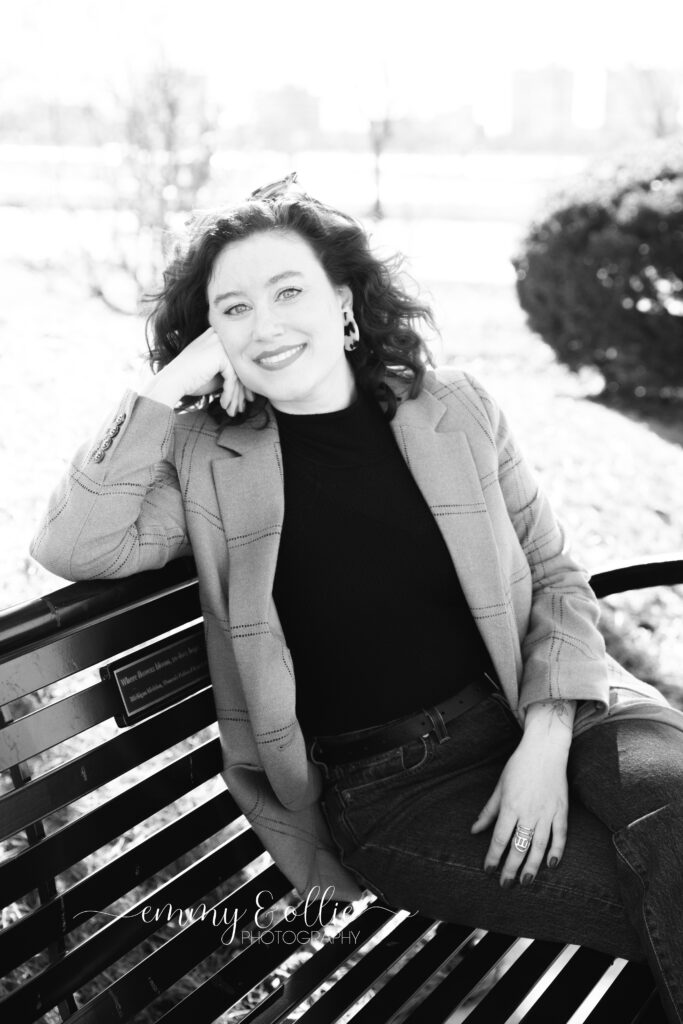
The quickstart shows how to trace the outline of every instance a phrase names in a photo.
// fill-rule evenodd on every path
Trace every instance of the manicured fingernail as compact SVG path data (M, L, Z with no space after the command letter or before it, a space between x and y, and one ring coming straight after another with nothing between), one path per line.
M534 879L534 875L528 872L523 875L521 881L521 885L528 885L532 883Z
M506 878L501 881L501 886L506 889L511 888L514 883L514 879L510 878Z
M549 867L552 868L556 868L559 862L558 858L554 856L549 860Z
M489 875L493 874L495 871L495 865L486 865L484 869L486 874Z

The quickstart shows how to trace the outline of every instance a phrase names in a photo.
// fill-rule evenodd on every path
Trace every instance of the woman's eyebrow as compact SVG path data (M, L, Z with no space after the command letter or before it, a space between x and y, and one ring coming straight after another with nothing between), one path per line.
M266 286L270 286L277 283L285 278L294 276L299 277L303 276L302 272L294 271L283 271L283 272L276 274L265 282ZM243 292L237 291L228 291L216 296L213 301L213 304L216 305L227 298L231 298L243 294Z

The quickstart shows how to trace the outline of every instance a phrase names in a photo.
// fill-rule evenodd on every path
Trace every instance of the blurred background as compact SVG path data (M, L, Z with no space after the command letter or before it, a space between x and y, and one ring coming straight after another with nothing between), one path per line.
M0 590L4 607L65 585L31 561L27 547L47 497L83 439L98 436L122 390L135 383L144 355L144 296L157 286L171 235L194 209L227 203L295 169L305 190L363 219L379 250L404 252L407 270L433 302L440 333L430 341L437 363L456 363L478 376L500 402L583 562L591 571L635 557L683 550L683 112L682 7L666 0L648 9L639 3L578 0L564 8L531 0L473 6L432 2L299 3L124 0L108 5L78 0L26 0L3 13L0 72L0 260L2 264L0 450L3 496L0 500ZM613 654L680 704L683 592L629 594L606 602L602 626Z

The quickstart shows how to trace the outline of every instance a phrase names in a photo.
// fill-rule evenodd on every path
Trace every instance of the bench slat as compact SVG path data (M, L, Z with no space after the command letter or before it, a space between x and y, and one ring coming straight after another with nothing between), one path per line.
M548 1020L571 1016L612 964L614 958L606 954L580 947L529 1010L524 1018L525 1024L547 1024Z
M197 625L182 630L124 658L116 659L101 668L101 682L48 704L0 728L0 770L4 770L29 759L110 718L116 717L119 725L137 724L135 719L143 719L193 693L210 686L202 625ZM153 690L151 697L144 687ZM117 679L123 689L119 693Z
M344 926L335 938L318 949L313 957L298 967L276 994L279 998L264 1000L241 1020L241 1024L267 1024L284 1019L311 997L312 993L347 961L394 918L395 912L381 906L373 906L371 912L365 911ZM408 949L415 940L415 929L399 933L396 927L391 934L391 942ZM418 936L433 926L433 922L421 920L423 927L417 931ZM183 1024L179 1019L174 1024Z
M95 748L0 798L0 841L112 780L217 720L211 688L207 688L174 706L135 726Z
M474 933L472 928L448 923L439 923L436 932L432 935L428 944L413 955L409 962L402 967L399 973L390 978L387 982L358 1013L359 1024L372 1024L376 1021L390 1021L433 976L455 954L466 951ZM432 923L427 918L423 918L424 923Z
M158 930L160 925L153 919L153 910L169 904L174 908L192 907L205 893L210 892L240 871L263 852L262 844L250 829L206 854L190 867L127 909L125 917L118 917L72 950L62 959L48 966L39 974L0 1001L0 1015L28 1024L110 966L144 939ZM146 913L152 920L144 921L141 916L145 907L153 908Z
M238 956L222 967L207 980L158 1019L157 1024L184 1024L188 1020L211 1023L222 1013L235 1005L256 985L263 983L298 948L307 944L311 935L327 923L333 915L333 908L328 905L309 904L309 916L306 916L306 904L301 902L290 910L290 920L281 920L263 931L262 936L244 946ZM279 1004L285 988L279 988L259 1004L259 1009L265 1005ZM245 1016L240 1012L240 1023L244 1024L252 1018L250 1013ZM290 941L291 931L300 939L299 943ZM311 907L315 922L310 915ZM259 894L254 890L254 899Z
M455 1007L459 1005L488 972L494 967L516 941L515 937L488 932L477 944L464 949L462 957L440 980L435 988L404 1018L412 1024L434 1024L447 1019ZM408 1003L415 990L409 987L399 975L395 981L396 986L404 984L403 1002ZM429 975L425 975L425 979L432 977L439 965L435 963ZM425 958L429 956L429 946L420 952Z
M98 910L106 908L174 861L187 853L242 814L227 790L185 814L101 868L87 876L0 933L0 960L7 969L12 969L43 949L58 936L64 936L97 915Z
M420 986L471 937L472 928L440 923L435 929L434 922L420 915L405 918L378 946L368 952L329 990L317 999L314 1005L299 1018L307 1024L323 1024L336 1020L343 1009L352 1006L375 985L383 985L352 1019L375 1024L379 1021L389 1021L414 993L414 985ZM414 951L408 963L389 979L382 977L425 936L429 939L422 948ZM372 907L365 913L377 913Z
M292 931L304 939L331 920L334 910L330 904L310 903L307 913L305 903L297 905L294 922L283 921L266 930L262 941L249 943L239 955L219 970L195 991L191 992L159 1020L157 1024L184 1024L187 1020L205 1022L214 1021L218 1015L231 1008L253 988L284 962L297 948L296 944L285 941ZM289 986L301 970L308 971L313 963L319 964L332 947L326 945L300 966L285 985L264 998L257 1007L245 1016L240 1015L241 1024L282 1019L283 1014L305 997L306 992L292 999ZM384 925L391 915L389 911L383 909L375 922L357 920L349 927L354 933L344 945L343 953L324 967L324 978L335 969L339 960L348 957L356 946L364 942ZM263 1017L265 1010L269 1016Z
M171 561L161 569L144 571L132 576L115 579L72 583L37 599L11 607L0 613L0 657L45 642L49 637L98 618L115 615L133 605L138 607L162 597L165 593L187 589L194 592L198 601L198 584L194 560L188 556Z
M0 865L0 892L5 906L34 889L45 879L53 878L172 802L218 774L222 767L222 756L219 739L213 738L142 781L129 788Z
M190 625L202 615L192 591L188 589L165 595L141 608L132 608L115 617L108 617L59 634L44 645L26 648L0 663L0 690L3 695L3 703L8 703L66 677L93 666L180 627Z
M635 1008L643 1005L654 990L654 982L649 968L642 963L628 962L624 967L597 1004L585 1019L584 1024L614 1024L615 1019L625 1024L634 1018ZM661 1023L666 1024L662 1009Z
M13 722L9 723L0 729L0 770L4 770L29 759L88 729L105 721L121 711L120 697L114 688L103 683L97 683L76 693L47 705Z
M91 1000L71 1020L75 1024L119 1024L154 1001L189 970L208 956L220 945L221 927L214 924L208 915L204 921L200 919L189 925L130 970L125 976L113 983ZM224 911L229 922L234 911L241 912L245 906L254 906L259 890L268 889L276 900L291 890L291 886L278 869L273 864L216 905L217 913ZM253 981L243 959L243 954L239 954L228 966L234 967L232 984L225 985L221 993L226 1008L240 999L264 977L259 957L253 965L259 974Z
M529 993L538 980L551 966L565 947L560 943L537 940L521 952L519 956L495 982L492 987L484 996L467 1019L467 1024L490 1024L491 1020L506 1020Z

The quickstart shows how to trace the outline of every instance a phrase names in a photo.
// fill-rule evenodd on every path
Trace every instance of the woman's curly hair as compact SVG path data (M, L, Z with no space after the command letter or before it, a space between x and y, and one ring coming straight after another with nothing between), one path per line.
M148 318L146 335L151 367L156 373L209 326L207 288L217 257L226 246L256 233L272 231L294 232L310 244L333 286L348 285L352 290L354 315L360 331L360 342L353 351L346 353L359 388L373 395L385 405L388 420L396 414L397 398L384 379L387 374L410 380L408 396L414 399L420 392L427 366L435 364L425 343L415 326L420 320L435 331L434 319L430 306L411 297L401 284L402 257L380 258L371 251L368 236L359 221L303 194L286 193L267 199L251 199L233 207L204 213L189 223L185 238L178 240L165 272L163 288L152 297L153 308ZM265 409L268 400L259 394L241 412L229 418L215 395L183 397L178 408L206 408L215 421L237 424Z

